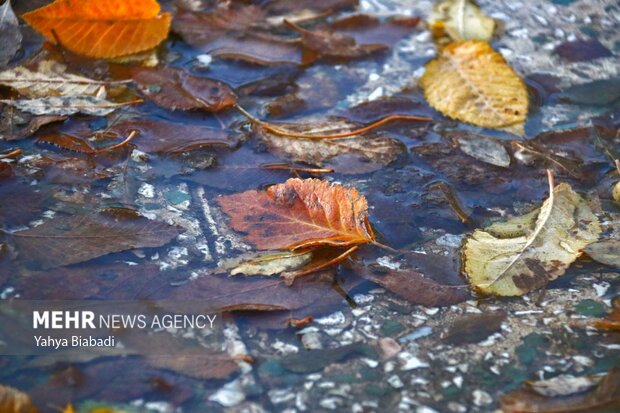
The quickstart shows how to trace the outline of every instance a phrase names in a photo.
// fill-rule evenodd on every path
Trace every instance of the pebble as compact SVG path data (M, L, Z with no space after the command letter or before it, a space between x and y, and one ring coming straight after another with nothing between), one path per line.
M242 392L241 387L239 380L235 380L229 383L228 383L208 398L210 400L218 403L223 406L228 407L234 406L242 402L245 398L245 394Z
M472 396L473 394L473 403L477 406L481 407L486 406L492 403L494 401L493 400L490 395L486 392L478 389L473 391Z
M419 358L408 352L402 352L397 356L402 362L401 370L406 371L412 370L420 368L425 368L429 367L429 364L420 360Z

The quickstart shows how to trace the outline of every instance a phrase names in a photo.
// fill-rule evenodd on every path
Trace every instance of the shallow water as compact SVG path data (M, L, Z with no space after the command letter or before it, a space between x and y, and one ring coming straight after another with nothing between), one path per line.
M178 154L158 154L138 137L128 149L96 158L94 168L89 157L31 139L8 142L0 140L0 150L20 148L25 152L11 177L0 180L0 226L14 232L53 217L90 214L104 207L129 207L147 217L183 227L184 233L165 246L113 253L82 263L50 269L11 250L0 256L0 294L3 299L52 300L128 300L169 299L173 302L204 301L205 305L277 302L284 310L264 312L248 311L224 315L219 327L197 333L209 354L250 355L254 360L227 377L211 378L197 366L168 368L145 360L143 349L134 354L70 357L51 361L31 356L0 357L0 382L27 391L43 411L56 411L54 406L94 401L139 411L232 412L354 411L483 412L496 410L499 396L529 380L553 377L561 373L579 375L605 372L620 363L618 334L603 334L587 328L569 328L569 324L603 316L610 308L610 299L620 293L620 273L587 260L576 263L540 297L537 291L520 299L476 299L475 295L440 307L429 306L424 297L408 301L358 276L354 265L344 264L326 280L314 275L287 287L277 280L208 278L221 261L252 250L240 235L231 230L216 201L219 196L263 187L297 176L315 176L356 188L368 199L372 224L382 244L416 254L396 254L373 247L364 248L353 258L379 268L417 268L428 277L463 290L458 261L461 242L470 231L507 215L526 213L545 199L547 192L546 168L553 168L557 182L569 182L575 190L601 197L600 217L607 237L618 237L620 210L611 200L610 187L617 180L612 161L620 156L618 134L620 99L606 100L601 94L571 87L599 80L607 81L600 90L620 88L620 8L614 1L479 1L484 11L504 24L493 45L529 84L532 106L523 139L500 131L489 131L441 118L429 108L416 84L425 63L435 52L431 37L421 24L386 54L343 64L318 63L304 69L288 66L264 67L216 58L206 67L199 67L200 53L173 35L164 45L160 58L162 63L224 82L239 92L241 106L262 118L269 118L265 105L290 91L292 83L311 92L308 107L278 120L294 122L309 116L343 115L361 122L373 121L386 113L431 115L436 121L417 124L398 123L384 130L407 147L390 165L351 175L351 164L336 165L336 173L315 175L263 168L267 164L291 162L273 154L251 134L245 119L233 111L218 113L168 111L148 102L122 110L104 119L81 117L42 129L36 136L57 131L76 133L113 130L117 135L91 142L96 146L117 142L126 132L113 127L131 117L230 130L224 145L203 147ZM450 135L472 131L507 141L533 139L556 157L523 162L514 155L508 170L469 157L453 144ZM430 1L362 1L357 11L385 17L404 14L425 17L433 7ZM573 62L553 52L558 45L583 38L597 39L613 55ZM85 74L109 70L122 79L128 69L122 65L90 64L66 56L69 67ZM75 168L60 168L57 162L39 163L39 157L78 158ZM463 224L446 198L451 193L471 220ZM28 32L23 60L39 49L40 40ZM302 328L286 327L288 320L312 315L315 321ZM446 262L424 262L423 254L444 257ZM388 358L388 346L397 349Z

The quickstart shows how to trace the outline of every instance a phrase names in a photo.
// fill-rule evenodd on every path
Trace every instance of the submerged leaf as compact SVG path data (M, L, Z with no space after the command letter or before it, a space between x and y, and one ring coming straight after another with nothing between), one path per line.
M420 84L429 103L441 113L455 119L488 128L504 128L511 127L520 134L528 112L528 96L526 86L500 54L494 51L488 43L481 41L457 41L450 44L443 49L439 57L428 63L424 74L420 80Z
M7 413L37 413L38 411L31 401L28 395L11 387L0 385L0 412Z
M99 81L68 73L66 73L66 66L52 61L43 61L39 63L38 70L34 72L23 66L13 68L0 73L0 84L11 87L19 92L23 96L29 98L45 98L55 96L66 96L68 97L89 96L105 98L105 88L110 82Z
M567 388L562 389L561 394L555 397L541 394L540 389L543 385L539 382L520 388L505 395L501 398L502 412L507 413L520 413L524 412L547 413L559 413L563 412L580 413L599 413L617 411L620 407L620 368L615 368L610 370L606 376L602 379L596 387L587 391L581 380L575 385L569 386L575 392L567 394Z
M429 20L432 31L440 35L444 31L454 40L482 40L489 41L493 34L496 25L495 20L485 15L477 4L472 0L444 0L434 6L433 11Z
M254 190L232 195L219 197L218 202L222 209L230 218L230 225L237 231L246 233L245 239L261 250L296 249L320 246L334 246L341 247L373 242L374 234L368 220L368 207L366 199L354 188L348 188L316 179L289 179L286 183L274 185L263 191Z
M95 58L113 58L138 53L154 48L168 36L171 20L170 13L160 13L160 7L156 0L133 0L129 2L122 0L82 0L78 2L71 0L57 0L51 4L23 15L24 20L53 43L59 42L64 47L78 54Z
M599 221L583 198L573 191L569 185L564 183L555 187L539 210L524 216L512 218L505 222L494 224L484 230L476 230L465 243L463 249L464 269L472 285L483 293L507 296L522 295L534 289L542 287L563 274L573 261L579 257L586 246L596 241L601 231Z
M454 138L458 143L461 150L468 155L481 161L497 166L506 168L510 166L511 159L504 145L498 140L487 136L470 133L456 135Z
M200 109L216 112L229 108L236 103L236 96L230 88L222 83L211 79L193 76L189 72L174 68L163 68L161 69L139 69L134 72L133 77L141 91L151 100L160 106L174 110L179 109L183 110Z
M0 7L0 67L5 66L15 55L21 46L22 39L22 35L19 28L19 23L11 6L11 0L6 0Z
M396 160L407 148L398 140L380 132L370 132L360 135L337 139L315 139L289 138L273 134L258 124L254 128L254 135L259 137L269 151L277 155L283 156L294 162L304 162L310 165L333 168L337 173L354 174L372 172ZM276 124L284 130L310 135L338 133L350 131L361 128L360 124L341 118L333 118L328 121L309 121L304 123Z
M152 221L130 210L119 208L109 208L97 214L88 214L68 216L56 216L40 225L27 230L12 233L11 235L19 253L23 260L37 265L42 268L50 268L78 263L108 254L136 248L153 247L163 246L177 236L180 232L178 228L162 222Z
M13 106L23 111L37 115L62 116L72 115L78 113L96 116L105 116L120 108L134 102L122 103L115 103L101 98L85 96L83 97L52 97L22 100L0 100L0 102Z

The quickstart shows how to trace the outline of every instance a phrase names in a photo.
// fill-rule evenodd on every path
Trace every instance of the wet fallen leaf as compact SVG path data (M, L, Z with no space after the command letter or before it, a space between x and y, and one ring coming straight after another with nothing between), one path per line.
M420 271L414 268L402 269L392 269L382 266L364 266L357 264L351 264L352 270L358 275L377 284L414 304L429 307L448 306L468 300L470 296L469 288L464 285L449 285L460 280L456 270L451 271L452 264L445 261L447 257L435 256L420 256L418 261L421 262L426 259L436 261L441 266L441 270L432 269L428 272L425 268ZM431 274L439 275L439 280L432 279Z
M481 342L491 335L501 330L501 326L503 322L507 317L507 313L500 311L492 312L480 314L470 314L457 317L445 330L441 337L442 341L451 345L459 346L469 344Z
M205 275L175 289L165 298L168 300L199 301L207 303L212 311L261 311L270 312L285 311L288 317L299 314L306 308L315 309L310 314L318 314L315 307L328 308L344 301L342 291L347 292L360 284L360 278L350 277L337 284L339 288L334 288L335 282L332 272L321 272L297 279L291 286L287 284L286 280L269 278L255 277L244 278L240 277L225 277L213 275Z
M620 78L616 77L616 78L596 80L591 82L575 85L563 90L562 97L572 103L587 105L604 106L608 105L619 99L620 99Z
M612 312L604 319L595 320L590 324L595 327L602 330L607 330L620 331L620 297L616 296L612 301Z
M289 138L273 134L259 125L255 125L252 132L267 148L271 152L294 162L303 162L314 166L331 168L340 173L349 174L357 174L371 172L389 164L407 150L401 142L385 133L372 131L364 134L338 139L311 139ZM310 135L317 134L328 134L352 131L361 128L361 124L349 121L343 118L332 118L326 121L318 119L310 119L288 124L282 123L276 125L286 130Z
M566 270L581 254L584 248L598 239L601 229L598 219L593 213L588 203L567 184L563 183L551 189L549 197L540 208L526 215L511 218L504 222L495 223L483 230L477 230L466 241L463 247L464 270L474 288L484 293L506 296L522 295L534 289L543 287L550 281L564 274Z
M132 129L140 132L139 139L132 141L142 152L173 155L203 148L222 148L233 149L241 143L242 134L234 133L225 129L181 123L174 123L144 119L132 119L112 125L107 132L117 134L119 138L127 136Z
M364 343L356 343L345 345L335 348L314 350L310 352L306 352L298 354L293 354L282 358L281 362L283 367L288 370L297 373L308 373L321 371L326 367L350 357L355 356L361 356L369 358L378 358L378 354L374 347Z
M218 202L222 209L230 218L230 225L234 230L246 233L244 239L262 250L297 249L321 246L332 246L341 247L374 242L374 234L368 220L368 206L365 198L354 188L348 188L316 179L289 179L286 183L274 185L263 191L253 190L237 194L219 197Z
M481 41L457 41L451 43L442 50L440 56L427 64L425 72L420 80L420 84L429 103L441 113L455 119L488 128L509 128L516 133L522 134L528 110L528 96L526 86L500 54L494 51L488 43Z
M49 124L65 120L66 116L51 115L34 116L28 113L20 111L12 106L4 106L0 119L0 138L9 141L19 140L29 137L42 127Z
M79 113L96 116L105 116L120 108L136 102L117 103L111 102L105 99L94 97L85 96L83 97L52 97L22 100L0 100L0 102L13 106L20 110L37 115L58 116L65 116Z
M187 43L214 57L242 60L258 64L279 64L283 63L300 64L304 61L301 50L297 45L291 43L286 39L253 30L249 30L253 24L262 20L265 16L264 11L255 5L241 6L234 4L221 4L212 11L204 13L181 12L176 15L173 22L173 30L181 36Z
M94 154L96 151L86 140L69 134L61 133L56 133L52 134L46 134L38 138L36 142L50 144L60 148L79 153Z
M21 257L30 263L44 269L68 265L89 260L103 255L135 248L152 247L158 247L164 245L177 236L180 232L178 228L162 222L152 221L141 216L133 211L121 208L109 208L97 214L87 214L67 216L60 215L46 221L42 224L27 230L10 233Z
M570 62L589 61L604 57L611 57L612 55L611 51L604 46L601 42L595 39L593 40L578 40L565 42L557 46L554 51L557 55Z
M11 387L0 385L0 411L4 413L37 413L38 411L36 407L32 403L28 395Z
M0 6L0 68L4 67L15 55L21 46L22 39L22 35L19 28L19 23L15 14L11 6L11 0L6 0L3 5Z
M134 71L133 78L146 97L162 107L174 110L179 109L183 110L200 109L216 112L230 108L236 103L236 96L230 88L222 83L211 79L193 76L185 70L173 68L163 68L159 69L139 69Z
M74 408L72 404L68 404L64 410L63 409L63 413L76 413Z
M388 49L386 45L374 43L368 44L358 44L354 37L324 30L310 31L290 22L286 22L289 27L301 34L301 42L304 47L321 57L331 59L352 59L364 57Z
M0 72L0 84L11 87L16 90L24 97L32 99L35 98L45 98L55 96L77 97L84 96L90 96L102 98L106 97L106 86L113 84L115 82L107 82L90 79L82 76L71 74L66 72L66 66L49 60L40 62L36 71L32 71L23 66L16 67L2 72Z
M593 259L598 262L620 269L620 240L610 239L603 240L590 244L585 248L585 252Z
M84 0L77 2L70 0L57 0L51 4L23 15L24 20L50 41L54 43L58 42L64 47L78 54L95 58L113 58L138 53L154 48L168 36L172 16L168 13L160 13L160 7L156 0L135 0L129 3L123 0Z
M575 393L565 394L555 397L541 394L539 389L543 386L539 382L533 386L527 385L503 396L500 401L504 413L586 413L599 413L617 411L620 407L620 369L616 367L610 370L594 389L587 390L582 386L571 386Z
M154 367L173 371L183 375L205 380L208 379L226 379L239 369L238 363L231 357L225 353L219 354L205 354L205 351L198 349L193 352L189 352L186 348L181 354L166 356L151 356L147 357L148 364Z
M468 155L483 162L493 165L506 168L510 166L511 158L502 142L494 138L488 136L471 133L459 133L452 136L454 137L462 151Z
M592 377L588 376L584 377L576 377L569 375L562 375L546 380L528 382L527 384L531 390L540 395L550 397L568 396L572 394L581 393L591 389L597 385L600 381L600 377Z
M487 16L479 7L474 0L444 0L434 6L433 11L429 19L430 28L434 35L438 37L442 36L444 32L448 34L452 40L480 40L489 41L492 37L496 25L495 20Z
M230 276L242 274L247 276L258 275L277 275L287 271L297 270L310 262L312 258L312 252L282 252L274 251L270 252L257 254L251 254L233 259L227 260L220 264L221 268L229 271Z

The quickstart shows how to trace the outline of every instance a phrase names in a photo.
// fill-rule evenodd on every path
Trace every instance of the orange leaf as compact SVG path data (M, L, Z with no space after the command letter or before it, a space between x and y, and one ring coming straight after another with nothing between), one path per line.
M82 55L95 58L113 58L138 53L154 48L166 38L170 29L171 17L170 13L160 13L160 5L154 0L57 0L51 4L23 15L24 20L53 43L59 42L69 50Z
M230 216L232 229L247 233L245 239L253 244L259 249L265 250L274 249L288 249L292 250L320 246L351 246L375 241L375 237L368 221L367 200L355 189L351 189L316 179L289 179L286 183L274 185L263 191L249 191L219 198L219 203L223 211Z

